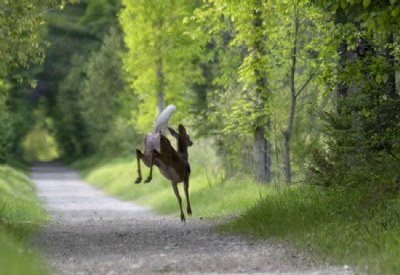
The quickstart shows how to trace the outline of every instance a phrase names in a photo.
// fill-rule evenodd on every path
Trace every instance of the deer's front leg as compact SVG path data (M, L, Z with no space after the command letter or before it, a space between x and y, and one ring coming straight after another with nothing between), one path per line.
M184 190L187 203L187 213L188 215L192 215L192 212L189 197L189 177L190 173L189 171L185 171L184 180Z
M180 209L180 214L181 222L185 222L185 218L182 208L182 200L180 195L179 192L177 185L177 183L171 182L174 192L178 201L178 202Z
M147 183L151 181L152 179L152 172L155 158L160 154L155 150L153 150L151 154L150 168L150 172L148 178L143 182L146 183Z
M137 173L138 171L138 177L135 181L135 184L137 184L141 182L142 178L140 163L140 159L144 158L143 157L143 155L140 150L137 149L136 151L137 163L138 168Z

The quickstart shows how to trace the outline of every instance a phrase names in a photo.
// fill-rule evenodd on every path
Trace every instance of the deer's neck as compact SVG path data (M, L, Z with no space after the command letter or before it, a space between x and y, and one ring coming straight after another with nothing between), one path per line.
M187 146L182 142L178 141L177 145L178 151L179 153L185 157L186 160L188 157Z

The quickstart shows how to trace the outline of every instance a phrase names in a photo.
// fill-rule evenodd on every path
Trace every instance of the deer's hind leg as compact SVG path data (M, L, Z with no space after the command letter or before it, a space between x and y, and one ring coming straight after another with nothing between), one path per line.
M137 148L136 152L137 164L138 168L137 173L138 171L138 177L135 181L135 184L137 184L141 182L142 178L140 163L141 158L143 161L143 153L139 150Z
M151 181L152 179L152 172L154 164L155 158L159 157L161 155L155 150L153 150L151 154L150 169L149 175L145 181L143 182L146 183L147 183Z
M185 222L185 218L182 207L182 200L180 195L179 192L177 185L177 183L171 182L174 192L179 204L180 210L180 217L182 222Z

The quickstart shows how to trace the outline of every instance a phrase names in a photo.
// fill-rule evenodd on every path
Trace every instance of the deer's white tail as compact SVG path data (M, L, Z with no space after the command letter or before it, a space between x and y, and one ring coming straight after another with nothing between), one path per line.
M161 131L164 126L167 125L168 122L170 118L173 114L175 112L176 108L174 105L168 105L161 113L156 120L153 126L153 133L157 133Z

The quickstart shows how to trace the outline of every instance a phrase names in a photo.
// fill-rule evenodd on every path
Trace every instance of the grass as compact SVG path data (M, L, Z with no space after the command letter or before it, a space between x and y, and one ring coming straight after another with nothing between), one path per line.
M190 160L192 168L190 191L194 218L211 218L227 216L235 217L221 226L221 230L251 235L257 238L270 238L289 243L306 250L316 257L336 265L353 265L358 271L373 274L400 274L400 197L396 196L384 202L376 203L367 203L363 190L335 189L328 190L303 184L289 186L280 184L265 186L256 185L249 177L240 177L224 180L216 157L210 151L210 146L198 146L200 151L188 153L198 158ZM155 168L152 183L135 185L136 165L134 158L123 158L100 163L95 157L80 162L74 165L81 169L86 180L114 195L127 200L133 200L155 209L158 213L179 216L178 205L170 185ZM143 177L147 177L148 169L142 166Z
M45 222L45 214L41 204L35 195L35 190L32 183L23 173L7 166L0 166L0 273L5 274L28 274L32 275L41 274L49 274L42 261L36 252L30 248L29 240L33 233L37 231L40 225Z
M366 205L359 199L363 196L356 192L354 194L346 193L342 190L329 191L317 189L309 186L284 187L280 192L269 194L250 209L243 215L234 221L223 225L224 230L249 234L261 238L274 238L296 244L301 247L313 252L313 254L334 264L355 266L359 271L374 274L399 274L400 268L400 197L383 203L374 205Z

